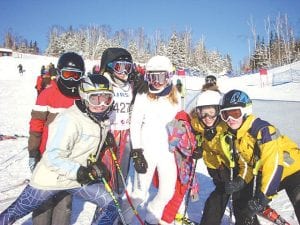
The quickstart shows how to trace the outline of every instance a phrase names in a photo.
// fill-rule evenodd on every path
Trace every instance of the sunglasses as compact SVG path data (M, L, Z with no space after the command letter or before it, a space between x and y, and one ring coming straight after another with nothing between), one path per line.
M245 113L244 112L243 108L241 107L232 107L234 108L222 109L220 112L221 117L226 123L231 117L231 119L236 120L240 119Z
M145 75L145 79L149 82L147 83L154 84L158 84L162 85L166 83L170 77L170 76L169 72L165 71L147 71Z
M70 80L79 81L81 78L83 74L83 72L79 70L73 69L61 69L60 73L62 78L62 79L66 80Z
M198 106L196 109L197 114L199 119L201 119L201 120L206 118L207 116L209 119L213 119L216 118L219 114L219 107L215 106ZM205 111L204 110L204 109L210 109Z
M112 105L113 101L113 94L110 92L106 92L100 91L102 92L93 92L86 94L87 96L88 103L93 106L108 106Z
M113 61L115 62L111 62L107 64L109 68L113 69L114 72L118 74L130 74L132 72L133 68L133 64L131 62L123 61Z

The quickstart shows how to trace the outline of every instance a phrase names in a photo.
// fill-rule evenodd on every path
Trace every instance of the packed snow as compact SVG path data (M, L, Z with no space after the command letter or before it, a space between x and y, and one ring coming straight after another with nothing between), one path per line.
M51 62L56 64L58 58L22 54L18 54L13 57L0 57L0 107L1 111L0 124L0 134L11 135L23 135L26 137L21 137L14 140L6 140L0 141L0 212L12 203L22 190L26 183L26 179L30 179L31 174L28 165L27 139L29 126L30 114L36 98L36 91L34 87L42 65L47 65ZM280 129L281 133L285 133L300 146L300 124L299 120L300 104L300 83L291 83L275 86L271 86L272 78L272 74L292 68L296 70L300 70L300 62L268 71L268 75L262 78L258 73L231 78L224 76L218 78L218 84L222 93L232 89L240 89L246 91L253 100L254 106L254 113L264 119L272 123ZM194 220L200 221L202 210L206 199L214 187L201 159L197 166L196 175L200 185L199 201L195 202L190 202L188 209L188 216ZM75 198L73 202L72 224L81 225L86 225L90 223L95 207L93 204L84 202ZM298 224L292 207L284 191L281 191L276 198L272 201L271 206L279 212L281 216L287 220L293 225ZM175 77L174 79L182 78L187 88L187 93L185 101L186 110L190 110L193 106L197 95L204 81L204 78L185 76L187 77ZM20 225L31 225L31 214L14 223ZM86 60L86 66L87 72L92 70L92 66L101 62ZM21 63L25 71L23 75L20 75L17 67ZM222 224L228 224L228 218L229 212L226 211ZM151 189L149 193L149 199L155 193L155 189ZM273 224L264 220L260 220L263 225ZM128 179L129 192L132 179ZM139 209L143 217L143 204ZM139 224L135 220L134 225Z

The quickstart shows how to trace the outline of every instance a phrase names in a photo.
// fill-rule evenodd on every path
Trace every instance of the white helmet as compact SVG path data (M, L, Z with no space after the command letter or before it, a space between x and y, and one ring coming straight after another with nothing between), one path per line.
M169 58L165 56L160 56L159 55L152 57L147 63L145 69L146 67L145 79L148 83L149 88L149 92L157 94L162 92L166 90L170 91L172 86L172 81L171 79L173 75L173 70L174 72L173 66Z
M146 67L146 71L166 71L170 73L173 72L173 66L169 58L165 56L162 56L158 55L153 57L147 62Z
M207 90L203 92L198 96L196 104L196 107L203 106L216 105L220 105L222 97L222 95L217 91Z

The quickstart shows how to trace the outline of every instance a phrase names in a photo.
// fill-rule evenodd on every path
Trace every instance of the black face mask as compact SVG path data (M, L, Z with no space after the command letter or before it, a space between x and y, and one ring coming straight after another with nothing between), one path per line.
M204 137L209 141L210 141L214 138L217 133L217 132L215 127L210 127L212 128L205 128L204 133Z
M68 97L77 98L79 98L78 85L79 87L80 81L64 80L60 78L58 78L57 83L57 85L62 94Z

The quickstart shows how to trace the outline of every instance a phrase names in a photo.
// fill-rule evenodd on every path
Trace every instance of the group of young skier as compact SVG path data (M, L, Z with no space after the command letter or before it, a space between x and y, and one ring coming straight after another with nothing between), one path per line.
M215 186L206 201L199 225L215 225L220 224L226 208L230 208L230 218L236 225L259 224L257 216L266 210L273 197L281 190L285 189L300 223L300 150L296 143L280 133L276 127L254 116L252 112L252 101L243 90L232 90L224 94L218 89L216 77L207 75L204 84L197 97L196 103L191 112L182 111L182 97L173 83L174 67L169 57L156 55L150 58L145 65L145 75L136 74L131 54L124 48L108 48L102 54L99 73L86 75L84 60L78 53L69 52L62 54L58 60L56 81L40 93L32 110L30 124L30 134L28 143L29 157L29 166L32 172L31 180L16 200L0 214L0 225L7 225L32 212L32 225L70 225L73 195L98 205L90 224L100 225L131 224L135 215L141 225L173 224L177 214L186 215L186 196L190 197L191 189L197 185L195 174L197 163L202 157ZM132 190L128 192L127 179L131 161L135 171ZM157 189L152 199L148 199L148 193L153 184ZM139 211L141 206L145 206L145 216L141 217Z

